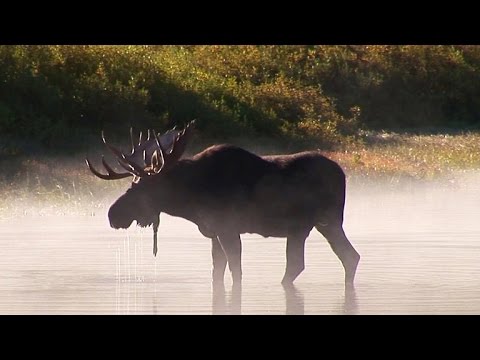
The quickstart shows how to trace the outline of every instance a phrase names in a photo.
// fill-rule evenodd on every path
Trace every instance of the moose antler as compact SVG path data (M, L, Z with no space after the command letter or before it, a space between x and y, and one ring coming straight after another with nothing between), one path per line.
M104 143L109 149L117 158L118 164L128 172L126 173L118 173L113 170L106 162L102 155L102 163L108 173L107 175L102 174L93 167L88 159L89 158L85 159L88 167L93 174L102 179L107 180L115 180L124 178L129 177L133 175L139 177L143 176L148 175L141 166L132 161L129 161L123 153L118 149L106 141L103 131L102 132L102 139ZM132 154L135 152L132 150Z
M130 128L130 136L132 148L131 153L127 155L106 141L103 131L102 132L102 140L109 149L117 158L118 164L128 172L126 173L116 173L107 163L102 155L102 163L108 174L106 175L100 173L93 167L88 159L85 159L87 165L91 172L98 177L105 180L116 180L132 176L139 178L158 173L163 169L168 168L177 162L183 153L193 128L195 120L192 120L182 131L171 129L161 136L153 130L153 140L151 137L151 131L148 129L146 142L142 140L142 132L140 132L138 143L136 146L133 137L133 130ZM171 151L169 153L164 146ZM140 165L141 161L144 164Z
M98 177L105 180L115 180L124 178L132 176L131 172L125 173L118 173L113 170L106 162L104 158L104 156L102 156L102 163L108 173L107 175L102 174L95 169L91 164L87 157L85 160L87 165L91 172Z

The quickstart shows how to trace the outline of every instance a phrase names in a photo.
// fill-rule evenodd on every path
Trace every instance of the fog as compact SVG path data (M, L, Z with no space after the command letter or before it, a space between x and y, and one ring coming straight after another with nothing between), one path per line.
M480 200L480 173L466 172L436 181L408 181L404 180L367 182L349 178L347 184L347 197L344 228L350 240L362 257L357 272L354 289L345 292L343 267L323 237L314 229L307 240L305 253L306 269L296 280L294 288L284 289L280 284L285 268L285 239L263 237L253 234L243 234L243 283L241 291L232 291L230 273L226 271L225 288L212 289L210 240L200 234L195 225L183 219L161 214L157 257L152 254L152 230L132 227L128 230L113 230L109 226L106 214L111 201L123 191L115 191L98 200L104 206L72 212L68 208L50 213L21 203L28 210L15 212L16 216L3 216L0 222L0 314L480 314L480 222L478 217Z

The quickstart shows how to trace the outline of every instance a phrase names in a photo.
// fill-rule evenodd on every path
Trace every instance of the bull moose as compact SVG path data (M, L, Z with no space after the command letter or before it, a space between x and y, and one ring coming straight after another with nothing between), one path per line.
M128 228L135 219L138 225L144 227L153 225L154 235L154 255L157 251L156 243L160 212L186 219L196 224L200 232L212 240L213 282L223 284L225 269L228 262L234 285L241 283L242 274L241 257L242 253L241 234L256 233L266 237L286 237L286 268L282 284L290 285L304 269L304 247L306 238L314 227L325 237L343 265L345 272L345 284L352 286L360 256L344 234L343 225L346 182L344 172L337 163L323 156L317 150L284 155L258 156L242 148L231 145L214 145L188 159L181 159L194 128L192 120L182 131L172 131L161 137L155 132L144 141L141 134L137 145L131 133L132 151L127 155L107 142L102 132L103 141L117 158L119 165L127 171L119 173L112 169L102 157L102 162L108 174L99 173L86 158L87 166L93 174L102 179L113 180L133 176L131 187L110 206L108 214L111 227L117 229Z

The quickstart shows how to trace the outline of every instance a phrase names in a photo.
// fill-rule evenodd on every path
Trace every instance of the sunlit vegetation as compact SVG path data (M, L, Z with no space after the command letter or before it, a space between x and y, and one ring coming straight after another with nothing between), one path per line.
M479 122L480 96L480 47L476 46L87 46L37 46L0 46L0 153L29 153L48 150L83 151L103 129L114 136L120 136L131 126L137 128L154 127L160 130L197 118L199 131L203 138L214 141L241 138L268 138L286 146L310 147L316 145L324 148L356 141L360 129L387 129L391 130L445 128L476 128Z
M406 177L421 180L429 180L444 176L453 176L463 171L480 170L480 133L471 133L452 135L404 135L383 132L364 134L364 145L349 146L343 150L332 152L325 152L331 157L338 161L351 176L370 178L399 178Z

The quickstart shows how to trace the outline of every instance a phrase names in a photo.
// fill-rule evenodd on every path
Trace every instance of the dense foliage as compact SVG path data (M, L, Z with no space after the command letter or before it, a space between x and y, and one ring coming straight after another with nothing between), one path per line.
M125 136L129 127L140 128L152 127L161 130L197 118L199 130L204 138L225 141L234 138L267 138L290 142L313 142L322 147L354 138L360 129L464 128L478 126L480 119L480 47L476 46L163 46L31 46L0 46L0 153L50 148L83 149L104 130L113 136Z

